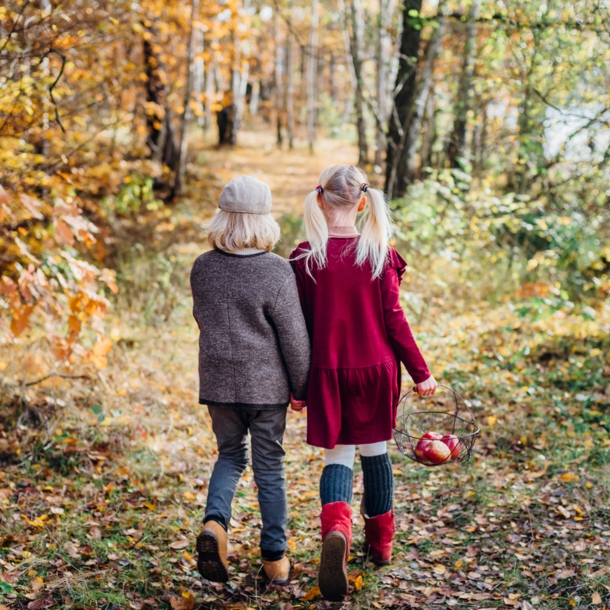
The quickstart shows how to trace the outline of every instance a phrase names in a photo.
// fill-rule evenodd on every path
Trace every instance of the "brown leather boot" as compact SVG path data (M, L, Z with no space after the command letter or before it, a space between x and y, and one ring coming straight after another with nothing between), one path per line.
M271 581L270 584L280 585L284 585L288 583L290 579L291 566L288 558L285 556L280 559L275 561L268 561L263 558L263 565L266 576Z
M196 546L198 554L197 564L198 570L202 577L210 581L217 582L225 582L229 580L228 564L227 559L227 533L223 527L217 522L211 520L203 524L204 528L198 537Z

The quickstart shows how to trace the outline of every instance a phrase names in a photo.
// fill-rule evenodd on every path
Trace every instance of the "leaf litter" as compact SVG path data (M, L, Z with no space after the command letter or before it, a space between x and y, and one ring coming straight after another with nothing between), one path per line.
M292 579L287 587L268 586L262 575L258 545L260 518L251 468L246 471L237 489L230 533L230 585L203 582L197 573L194 540L199 530L215 448L206 409L197 405L196 345L185 276L202 243L197 223L212 210L187 201L174 209L170 221L179 234L168 246L177 282L170 324L154 326L137 309L117 310L118 348L98 355L108 365L86 383L51 379L28 391L28 399L45 418L45 427L15 426L15 405L3 405L0 443L0 608L116 608L189 610L193 608L422 608L553 610L610 606L610 521L608 364L601 358L588 359L589 346L605 334L608 351L609 311L600 312L594 327L571 315L531 323L526 333L516 332L524 323L508 305L434 302L427 314L412 324L437 376L469 398L483 431L470 463L430 470L407 461L393 448L397 531L392 565L376 570L362 550L362 522L354 516L354 543L349 564L351 589L343 604L333 606L321 598L316 579L320 552L318 482L322 467L322 452L305 444L305 417L290 413L286 438L289 511L289 555L293 564ZM220 152L215 160L224 173L251 171L259 162L252 149L241 150L244 162L230 166ZM568 345L569 359L538 360L549 344ZM283 162L278 156L263 169L280 185ZM356 465L354 515L362 493L362 475ZM509 344L518 358L511 362L495 357ZM417 275L407 279L409 290L420 291ZM586 401L578 399L584 385L591 391Z

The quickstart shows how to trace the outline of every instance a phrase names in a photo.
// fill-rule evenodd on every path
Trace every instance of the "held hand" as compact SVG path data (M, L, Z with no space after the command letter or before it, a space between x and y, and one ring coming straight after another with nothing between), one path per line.
M437 383L433 376L431 376L423 382L416 384L414 391L422 397L430 396L435 394L437 387Z
M291 393L290 402L291 410L298 412L299 412L306 408L306 401L302 400L296 400L292 394Z

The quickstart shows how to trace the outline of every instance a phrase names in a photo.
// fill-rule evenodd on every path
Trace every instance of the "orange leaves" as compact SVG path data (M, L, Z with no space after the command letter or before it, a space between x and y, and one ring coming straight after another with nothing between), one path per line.
M302 601L310 601L312 600L321 594L320 588L318 586L314 586L302 597Z
M13 309L13 314L10 326L11 331L16 338L27 328L32 313L34 309L34 305L26 305Z
M195 606L195 599L191 592L186 592L188 593L183 593L181 597L172 597L169 599L172 610L192 610Z
M99 291L103 284L115 293L118 289L113 271L99 269L81 258L71 249L77 241L90 248L95 242L94 233L98 230L82 213L77 200L67 194L62 198L56 197L52 204L25 193L12 194L0 186L0 211L3 223L0 229L0 241L5 249L0 284L0 296L10 320L8 327L13 338L21 337L35 323L46 323L51 332L46 333L53 354L57 360L65 360L70 356L84 329L91 326L99 334L102 330L98 322L105 314L109 303ZM102 338L92 352L92 363L100 368L106 365L106 355L110 349ZM53 183L53 192L60 191L65 182Z
M55 222L55 233L58 239L61 243L69 245L73 245L74 241L74 235L68 226L64 221L58 219Z

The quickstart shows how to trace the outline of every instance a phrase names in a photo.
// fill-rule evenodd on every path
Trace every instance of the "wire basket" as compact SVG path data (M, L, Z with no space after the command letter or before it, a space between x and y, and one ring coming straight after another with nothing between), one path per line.
M476 439L480 432L473 415L465 400L450 387L439 384L438 387L450 391L438 393L428 398L432 403L434 410L406 412L410 396L416 393L413 389L403 396L398 405L399 413L394 431L394 439L400 452L407 457L426 466L437 466L453 462L464 462L469 459Z

